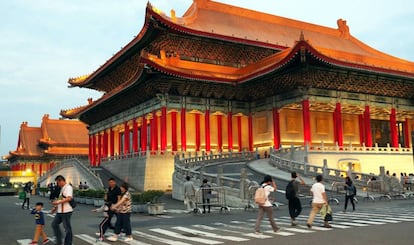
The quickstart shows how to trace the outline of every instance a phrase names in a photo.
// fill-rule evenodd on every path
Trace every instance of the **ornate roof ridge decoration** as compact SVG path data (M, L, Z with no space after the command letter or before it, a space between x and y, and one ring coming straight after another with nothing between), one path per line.
M86 74L84 75L72 78L70 78L68 79L68 83L72 85L70 86L76 86L78 84L82 84L90 75L91 74Z
M87 105L83 105L76 107L68 109L63 109L60 111L60 115L63 117L71 119L77 119L80 113L84 110L90 105L94 102L92 98L88 98L88 103Z

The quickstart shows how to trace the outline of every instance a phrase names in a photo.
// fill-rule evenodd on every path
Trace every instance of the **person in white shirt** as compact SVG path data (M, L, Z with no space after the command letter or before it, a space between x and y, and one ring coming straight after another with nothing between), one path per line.
M56 183L61 189L58 199L52 202L54 206L52 209L52 213L57 213L52 223L52 227L56 238L56 245L62 245L62 233L60 229L60 225L62 222L66 234L63 245L72 245L73 236L72 231L71 222L71 218L73 210L72 206L69 204L72 199L73 195L73 190L72 186L66 183L65 179L62 175L58 175L55 179Z
M310 230L312 227L312 225L317 212L318 214L324 205L328 205L328 201L327 196L325 190L325 186L321 183L323 178L322 179L322 175L317 175L316 178L317 183L314 183L311 188L311 192L313 197L312 204L312 208L309 217L307 221L307 226ZM324 221L324 227L329 228L331 228L331 225L327 222L329 221Z
M183 186L184 198L184 202L187 208L187 212L191 213L192 212L194 211L195 207L195 195L196 189L194 183L189 179L191 179L190 176L186 176L186 181Z
M269 200L269 194L272 192L276 191L277 187L274 181L270 175L265 175L264 179L259 188L264 188L265 190L266 200L264 204L263 205L259 205L259 210L258 215L255 226L255 230L256 234L261 234L260 229L261 222L265 213L266 213L269 220L272 228L274 232L278 232L280 229L276 224L273 218L273 208L272 204Z

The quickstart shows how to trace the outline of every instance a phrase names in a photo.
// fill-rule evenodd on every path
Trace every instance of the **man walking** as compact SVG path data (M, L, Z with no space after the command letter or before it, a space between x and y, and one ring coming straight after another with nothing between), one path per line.
M187 212L193 212L195 208L195 188L194 183L190 180L190 176L186 176L186 181L184 184L183 189L184 187L183 193L184 191L184 203L185 203L187 208Z
M56 245L62 245L62 235L59 224L63 223L63 226L66 233L63 245L72 245L72 241L73 237L71 223L71 218L73 210L72 206L69 204L72 199L73 195L73 189L71 185L67 184L65 179L62 175L58 175L55 179L57 186L61 188L61 190L58 199L52 202L54 206L52 209L52 213L57 213L52 223L52 227L56 238Z
M328 201L327 196L325 190L325 186L321 183L323 178L322 179L322 175L318 175L317 174L316 179L317 182L313 184L311 188L311 192L313 196L312 203L312 208L309 217L307 221L307 226L310 230L312 227L312 225L315 217L317 213L319 213L322 208L326 205L328 205ZM331 228L331 224L330 226L328 222L324 220L324 227L329 228Z
M264 188L266 200L265 200L264 204L260 205L259 206L259 210L255 226L255 233L259 235L261 234L260 230L260 226L264 215L264 213L266 213L269 220L272 228L274 232L278 232L280 229L276 224L273 218L273 212L272 208L273 208L272 204L269 199L269 197L270 193L276 191L277 187L275 183L270 175L266 175L259 188Z
M291 223L292 227L297 225L296 219L300 214L302 210L302 208L300 200L297 196L297 194L299 190L299 184L304 185L305 183L303 179L299 176L298 176L296 172L292 172L291 175L291 180L288 184L286 188L286 197L288 201L289 214L291 218Z
M108 190L105 196L105 202L108 202L109 206L108 217L108 221L109 227L110 229L114 229L114 227L111 222L112 217L116 214L115 213L114 211L110 209L112 205L116 204L121 198L121 190L119 186L117 186L117 184L114 178L110 178L108 181L108 186L109 184ZM105 227L103 234L104 232L105 234L106 229Z

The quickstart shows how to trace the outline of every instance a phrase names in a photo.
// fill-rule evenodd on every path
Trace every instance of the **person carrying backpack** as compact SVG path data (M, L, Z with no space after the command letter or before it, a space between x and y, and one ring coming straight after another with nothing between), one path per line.
M356 189L352 181L348 175L345 179L345 181L344 188L346 193L345 198L345 204L343 212L346 212L348 203L348 199L351 202L353 209L354 212L355 210L354 196L356 195Z
M297 195L299 188L299 184L304 185L305 183L303 179L299 176L298 176L296 172L292 172L291 175L291 180L287 185L285 194L288 201L289 214L291 218L291 223L292 227L297 225L296 219L300 214L302 210L302 208L300 200L297 196Z
M261 222L265 213L266 213L271 225L274 232L278 232L280 229L276 224L273 218L273 215L272 204L269 200L269 194L272 192L276 191L277 187L275 183L270 175L265 175L264 179L259 188L263 188L264 190L265 195L266 199L264 203L262 204L258 204L259 211L258 214L255 226L255 233L259 235L260 233L261 235L260 228Z

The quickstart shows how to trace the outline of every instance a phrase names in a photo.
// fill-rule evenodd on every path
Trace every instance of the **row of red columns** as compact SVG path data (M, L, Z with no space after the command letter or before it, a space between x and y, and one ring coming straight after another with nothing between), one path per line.
M113 157L115 153L114 144L115 132L111 127L109 134L106 131L98 136L90 135L89 140L89 158L92 166L99 166L101 162L101 158L109 155ZM141 150L147 151L147 134L148 122L145 116L142 122L142 126L138 126L137 120L132 120L132 147L133 152L138 152L138 130L141 129L140 133ZM151 142L150 151L158 151L158 124L157 115L154 111L153 118L149 119L151 136ZM167 112L166 107L162 107L160 119L161 139L161 151L167 150ZM177 111L171 111L171 138L171 147L172 151L178 151L177 136ZM187 147L186 140L186 111L183 107L180 112L181 124L181 151L186 151ZM118 151L128 155L130 148L130 126L128 122L124 122L124 139L123 150L120 145ZM205 141L206 151L211 151L210 128L210 110L205 110ZM232 113L228 111L227 118L228 148L233 149L233 142ZM199 151L201 146L200 131L200 113L195 114L195 124L196 150ZM220 151L223 148L222 115L217 115L218 147ZM252 116L250 113L248 119L249 145L249 150L253 152L253 139ZM241 134L242 128L241 117L237 117L238 143L240 152L242 149L242 138ZM109 138L109 152L108 149L108 136Z
M90 150L89 157L93 166L99 165L101 161L101 156L108 156L108 133L105 131L103 135L98 135L98 143L95 136L90 136L89 140ZM147 151L147 137L148 121L150 124L151 140L150 151L158 151L158 116L154 111L153 117L149 119L143 118L141 128L141 150ZM372 138L369 106L365 106L363 114L359 116L360 140L361 146L364 142L367 147L372 147ZM334 139L339 146L343 146L343 138L342 117L341 104L337 102L333 113ZM304 144L311 144L310 106L310 101L307 99L302 101L303 130ZM280 121L278 108L273 108L272 112L273 122L273 142L275 149L279 149L281 145L280 130ZM161 151L164 152L167 148L167 112L166 107L162 107L160 117ZM390 114L391 142L392 147L398 147L398 133L396 123L396 111L393 107ZM186 111L183 107L180 112L181 124L181 151L187 151L186 138ZM177 111L171 111L172 141L172 151L178 151L177 136ZM211 151L210 130L210 112L207 108L205 112L205 147L207 152ZM228 148L233 149L233 135L232 112L227 112L227 120ZM195 114L195 141L196 151L200 151L201 142L200 135L200 113ZM248 114L248 147L249 151L253 151L253 130L252 113ZM216 115L217 127L218 147L220 151L223 147L222 136L222 115ZM138 152L138 125L137 120L133 120L133 124L132 128L133 132L132 147L134 152ZM124 124L124 153L129 153L130 132L129 134L130 127L126 121ZM242 128L241 117L237 117L237 130L239 151L242 151ZM109 135L110 139L109 146L109 155L114 156L114 135L115 133L111 127ZM405 127L405 138L409 139L409 132L408 127ZM408 122L406 118L406 126ZM121 148L118 152L122 152Z

